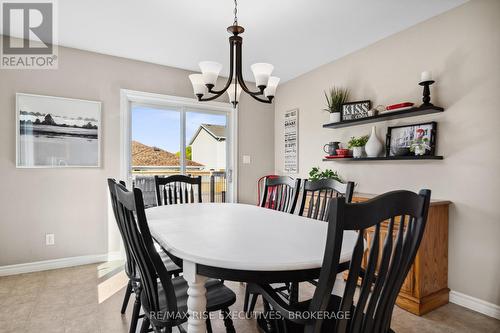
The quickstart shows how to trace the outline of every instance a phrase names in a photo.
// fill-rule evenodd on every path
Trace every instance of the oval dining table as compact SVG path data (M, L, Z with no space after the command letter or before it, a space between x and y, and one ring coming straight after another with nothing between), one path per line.
M182 263L184 277L188 284L188 333L206 333L206 323L202 315L206 310L206 296L205 281L209 278L217 278L234 281L264 283L305 281L318 278L323 258L327 234L327 223L291 214L251 205L234 203L200 203L161 206L147 209L146 213L151 233L155 239L173 258L178 264ZM357 232L345 231L341 254L341 262L349 262L357 237Z

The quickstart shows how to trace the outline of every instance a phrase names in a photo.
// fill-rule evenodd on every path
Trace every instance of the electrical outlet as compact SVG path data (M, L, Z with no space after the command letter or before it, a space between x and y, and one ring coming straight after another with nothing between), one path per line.
M46 234L46 244L47 246L54 245L55 245L55 235L53 234Z

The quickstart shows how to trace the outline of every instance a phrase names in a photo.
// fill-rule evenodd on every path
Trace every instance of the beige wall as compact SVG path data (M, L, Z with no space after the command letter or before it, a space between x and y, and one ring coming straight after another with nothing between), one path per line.
M274 104L265 104L252 102L253 107L241 106L247 108L247 112L240 112L239 117L238 128L240 141L238 142L239 156L239 172L238 187L240 191L238 195L238 201L246 203L253 204L257 204L257 180L262 176L274 173ZM242 164L242 155L249 155L251 158L251 164ZM247 99L252 97L245 96Z
M299 176L305 177L312 166L337 169L345 178L359 183L357 190L362 192L377 193L400 188L415 190L426 187L432 189L434 198L451 200L449 239L449 288L500 305L500 209L500 151L498 138L500 123L500 0L471 1L471 2L383 40L286 83L278 89L276 100L275 129L276 172L283 173L283 136L282 117L284 111L298 107L300 112ZM432 88L432 102L447 108L443 114L376 123L379 138L385 139L386 126L436 120L438 124L438 153L445 156L444 161L392 162L322 162L324 144L332 140L347 141L350 136L369 134L371 125L340 129L324 129L320 126L328 121L328 114L321 111L324 106L323 90L337 84L351 89L353 100L370 99L376 105L407 101L420 103L421 89L417 84L422 70L432 70L437 82Z
M116 235L108 235L106 177L119 177L119 153L120 137L119 114L121 88L187 97L192 97L192 89L187 76L189 72L182 70L72 49L59 48L59 70L0 70L0 171L1 177L0 206L0 266L58 258L106 253L117 249ZM15 169L15 96L16 92L30 93L102 101L103 136L102 145L102 167L93 169ZM254 185L260 175L272 172L274 167L273 134L273 108L253 101L247 96L243 96L239 111L239 125L241 129L238 142L240 153L251 153L253 157L251 166L240 166L240 202L254 202L255 192ZM56 246L45 246L45 233L55 233ZM253 147L260 143L259 150ZM258 130L258 138L253 137Z

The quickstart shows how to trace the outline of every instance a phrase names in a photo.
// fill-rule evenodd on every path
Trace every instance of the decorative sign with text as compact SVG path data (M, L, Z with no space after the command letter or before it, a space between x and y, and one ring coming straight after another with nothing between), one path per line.
M361 101L345 103L342 106L342 121L347 120L352 120L356 119L365 118L369 116L368 112L371 108L371 101L365 100L366 101Z
M294 174L298 173L298 115L299 109L293 109L285 112L284 117L284 171L288 173Z

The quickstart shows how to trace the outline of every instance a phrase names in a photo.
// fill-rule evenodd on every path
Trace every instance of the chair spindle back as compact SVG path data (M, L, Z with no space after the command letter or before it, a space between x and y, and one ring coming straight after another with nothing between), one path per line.
M354 186L353 182L342 183L333 179L320 179L322 180L312 181L304 180L302 199L300 204L299 215L314 219L326 221L328 219L330 203L333 199L343 197L347 203L351 202L353 194Z
M299 179L294 180L293 178L286 176L280 176L273 178L266 178L264 189L260 205L262 207L289 213L294 213L300 189L301 180Z
M306 326L306 333L319 333L322 325L334 325L327 330L338 333L387 333L390 327L392 313L398 293L413 262L422 238L426 224L431 192L430 190L421 190L418 194L408 191L397 191L389 192L362 203L347 203L342 199L334 199L330 206L327 242L324 260L317 288L310 304L309 311L325 311L335 282L342 244L344 230L358 230L359 235L353 251L346 283L340 304L336 311L350 311L350 318L332 321L315 320ZM370 251L363 274L359 274L362 270L362 261L365 251L364 237L367 232L373 233ZM358 298L354 301L358 280L361 276L361 285ZM387 233L385 238L381 231L381 224L387 224Z
M202 203L202 187L201 176L195 177L191 177L184 175L174 175L166 177L155 176L155 186L158 206L165 205L189 203Z
M153 241L147 222L141 190L136 188L130 193L123 185L115 185L118 213L120 219L125 227L125 234L140 273L142 292L146 293L146 297L148 302L147 308L158 313L161 309L158 291L158 280L166 295L167 304L167 310L169 314L176 314L178 310L176 296L169 273L155 247ZM170 317L167 318L177 318L176 316Z

